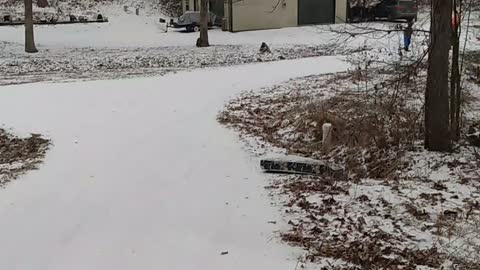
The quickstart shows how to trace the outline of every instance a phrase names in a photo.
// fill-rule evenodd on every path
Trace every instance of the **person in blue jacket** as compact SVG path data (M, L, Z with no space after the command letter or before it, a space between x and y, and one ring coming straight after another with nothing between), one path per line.
M409 51L410 43L411 45L411 40L413 33L413 22L409 22L407 26L404 30L404 47L405 51Z

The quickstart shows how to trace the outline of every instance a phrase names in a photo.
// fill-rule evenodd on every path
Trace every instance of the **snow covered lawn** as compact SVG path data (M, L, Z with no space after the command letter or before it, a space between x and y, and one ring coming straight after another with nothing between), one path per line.
M190 33L174 30L164 33L158 21L159 16L146 17L123 14L111 17L109 24L68 25L48 26L43 25L35 27L36 41L39 52L35 54L27 54L23 52L23 26L13 27L0 27L0 85L47 81L57 82L61 81L105 79L161 75L181 70L217 66L227 66L258 62L276 61L284 59L294 59L317 56L347 54L349 49L338 45L332 46L333 38L327 27L308 27L237 33L223 32L219 29L212 29L209 33L212 47L203 49L194 47L199 33ZM273 54L260 54L259 49L262 41L270 45Z
M0 85L45 81L66 81L82 79L106 79L145 76L162 75L180 70L216 66L222 66L318 56L351 54L351 51L367 45L364 38L344 41L350 36L331 32L330 26L313 26L235 33L224 32L219 29L213 29L209 32L211 48L199 49L194 46L199 33L190 33L174 30L164 33L162 27L158 22L159 16L137 16L125 14L115 14L107 24L69 25L49 26L45 25L35 26L35 36L39 54L27 54L23 52L23 26L11 27L4 26L0 28ZM274 53L262 55L257 52L262 42L266 42ZM342 25L334 26L339 29L343 29ZM382 44L377 42L371 45L377 46Z
M58 48L54 49L40 48L40 52L35 54L27 54L23 52L23 44L0 42L0 51L3 51L3 56L0 60L0 85L5 85L45 81L54 82L81 80L90 80L141 77L160 75L179 71L199 68L237 65L251 63L277 61L287 59L295 59L335 54L335 49L327 45L284 45L280 47L272 47L272 53L259 54L259 46L247 45L220 45L207 48L197 48L193 46L176 47L130 48Z
M139 16L123 14L109 15L109 23L95 24L55 25L57 26L41 25L35 25L35 39L38 44L50 48L70 48L91 47L95 48L156 47L181 46L194 46L199 33L187 33L179 30L169 29L168 34L164 32L165 28L157 22L161 16ZM332 39L332 34L329 30L330 26L305 26L279 29L233 33L224 32L217 28L209 31L209 38L212 45L254 45L259 47L262 41L273 45L296 44L318 45ZM0 27L0 40L22 44L24 36L22 26L15 27Z
M276 208L272 206L264 188L266 179L258 170L258 160L245 153L233 133L220 126L215 119L217 113L229 98L245 89L255 89L279 83L289 78L320 73L344 71L348 65L333 56L183 72L156 78L52 84L42 83L0 87L0 112L3 124L23 134L34 132L48 136L54 144L40 170L31 172L0 191L0 255L0 269L30 270L97 269L223 269L282 269L291 270L295 268L299 251L280 243L274 231L286 228Z

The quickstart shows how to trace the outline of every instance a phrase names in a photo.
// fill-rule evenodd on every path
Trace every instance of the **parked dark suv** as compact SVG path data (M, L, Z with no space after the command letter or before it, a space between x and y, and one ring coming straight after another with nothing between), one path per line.
M416 0L384 0L377 4L374 8L374 16L377 18L386 18L390 20L405 19L409 21L417 20L417 4Z
M170 24L169 26L175 28L187 28L185 29L189 32L198 31L200 30L200 12L198 11L187 11L186 13L176 19L171 19ZM215 25L216 26L221 26L221 18L217 17L214 13L210 12L209 11L209 16L208 25L211 26Z

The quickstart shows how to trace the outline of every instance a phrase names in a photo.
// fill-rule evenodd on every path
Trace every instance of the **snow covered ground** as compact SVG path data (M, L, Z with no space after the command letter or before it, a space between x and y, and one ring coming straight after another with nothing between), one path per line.
M160 17L166 18L157 10L147 9L138 16L134 15L131 11L126 13L122 11L119 5L105 5L91 7L92 14L101 13L109 17L109 23L95 24L55 25L35 25L35 36L37 44L46 48L72 48L89 47L98 48L153 47L188 46L194 46L199 33L186 33L182 31L171 29L165 34L165 26L158 22ZM217 28L209 32L211 44L218 45L252 45L259 46L263 41L273 45L298 44L317 45L335 41L344 35L334 35L331 30L340 31L347 30L354 33L366 28L373 29L393 30L399 24L405 26L405 23L385 22L366 23L347 25L343 24L331 25L319 25L234 33L224 32ZM350 46L356 46L364 44L375 48L397 46L402 39L401 32L392 31L388 36L383 32L370 35L357 36L349 40ZM23 44L23 25L15 27L0 27L0 41L13 42ZM419 14L419 21L414 25L416 29L429 30L428 14ZM468 46L480 45L475 38L480 35L478 28L470 27ZM480 13L474 12L471 16L471 25L478 25ZM419 39L423 32L414 33L413 40ZM21 6L14 11L18 13L23 13ZM371 40L364 38L376 36ZM466 18L464 22L464 29L467 23Z
M39 53L31 55L23 53L23 26L9 27L0 27L0 85L44 81L65 81L81 79L106 79L145 76L162 75L180 70L214 66L221 66L325 55L355 55L351 52L358 49L383 51L381 59L373 60L397 59L398 48L402 46L401 31L395 31L396 23L371 23L354 25L312 26L234 33L224 32L219 29L212 29L209 33L212 48L199 49L194 46L199 34L170 29L166 34L165 27L157 21L162 15L150 12L146 15L138 16L123 12L119 6L105 6L98 10L109 16L109 23L101 24L93 24L59 25L55 26L41 25L35 27L35 36ZM413 50L417 53L424 49L424 33L419 32L414 35ZM259 56L258 49L263 41L270 44L273 55ZM468 48L480 46L476 39L478 30L470 28ZM392 30L388 34L384 31L366 35L352 35L348 33L364 33L372 29ZM428 25L423 18L415 27L428 29ZM360 61L364 60L364 55L358 54Z
M5 85L43 81L58 82L76 80L110 79L160 75L179 71L199 68L237 65L250 63L275 61L287 59L294 59L334 54L334 49L327 46L309 46L293 45L272 49L272 53L259 53L257 46L232 45L214 46L207 48L185 47L133 48L63 48L42 51L34 55L19 52L24 46L14 43L0 43L0 50L4 50L3 57L0 61L0 85Z
M394 30L397 24L377 23L361 25L311 26L238 33L221 32L218 28L209 32L212 48L198 50L194 45L199 33L186 33L174 30L166 33L158 21L159 15L136 16L122 13L118 7L114 10L102 10L111 19L107 24L35 26L38 54L28 55L23 52L23 27L0 27L0 85L40 81L59 81L83 79L104 79L159 75L163 77L122 80L50 84L46 83L0 87L0 110L3 124L19 134L40 133L49 137L54 143L41 170L32 172L0 191L0 255L0 269L290 269L295 269L303 252L279 243L278 233L289 229L263 187L270 184L257 168L259 160L244 152L234 133L223 129L215 120L216 114L229 99L246 90L273 86L295 77L343 71L349 66L334 56L285 61L278 60L337 53L359 48L359 53L349 53L351 62L396 61L401 57L396 55L401 44L401 31L381 31L371 35L349 35L345 30L361 33L371 27L386 30ZM405 59L420 52L424 47L422 33L415 33L412 53L403 55ZM267 42L275 53L260 57L256 51L262 42ZM476 37L478 29L470 29L468 49L480 47ZM231 66L266 61L278 62ZM338 51L329 50L333 43Z
M408 149L404 147L420 125L411 124L419 116L418 109L401 103L404 111L393 109L395 113L378 112L382 105L371 105L375 99L377 104L388 104L389 109L393 108L390 96L372 95L365 96L363 85L357 90L358 82L353 72L307 76L258 91L243 92L238 98L231 101L219 116L219 121L239 131L241 135L250 145L252 152L268 159L272 152L284 153L303 156L334 163L344 168L348 179L326 175L319 177L273 175L270 187L286 215L292 228L289 232L282 232L284 240L305 249L304 262L326 263L326 261L339 263L348 262L355 265L352 269L415 269L421 265L428 269L439 269L445 260L460 261L468 266L459 269L479 269L477 264L480 247L479 217L480 179L479 169L480 161L474 146L464 145L452 153L433 153L423 150L422 142L415 143ZM321 145L322 125L328 120L335 128L332 136L336 142L333 150L324 153ZM402 88L400 95L405 99L417 100L424 89ZM388 82L389 76L371 71L373 89L374 81ZM395 140L379 139L395 126L392 134L404 142L395 146ZM374 148L378 141L394 143L388 147ZM364 134L377 134L378 139L369 141ZM397 115L399 120L390 118L391 113ZM468 113L477 113L472 106ZM383 122L379 126L370 122ZM478 99L471 104L478 105Z
M23 26L13 27L0 27L0 85L42 81L58 81L82 79L98 79L161 75L179 70L215 66L224 66L258 62L271 61L337 54L345 54L345 46L331 46L335 36L325 28L310 27L239 33L223 32L219 29L212 29L209 34L212 47L201 49L194 46L199 33L187 33L173 29L165 34L161 25L157 22L159 17L139 16L122 14L111 17L109 24L67 25L49 26L43 25L35 27L36 40L39 51L36 55L23 53ZM262 42L269 44L273 53L261 55L258 51Z
M215 116L229 98L245 89L254 89L278 83L292 77L346 70L347 64L333 56L232 67L205 69L153 78L56 84L42 83L0 87L0 112L3 124L21 133L37 132L47 135L54 143L41 170L34 171L0 191L0 255L0 269L219 269L294 269L300 252L280 243L274 231L287 227L262 187L268 184L257 168L257 161L243 151L235 135L216 122Z
M35 26L36 41L39 45L53 48L57 47L154 47L177 46L194 46L199 33L188 33L172 29L165 33L165 28L158 21L161 15L155 16L138 16L126 14L109 17L109 23L95 24L58 25L54 26L44 25ZM234 33L224 32L217 28L209 32L210 42L215 45L228 45L251 44L260 46L261 42L266 42L270 44L320 44L331 38L331 34L327 30L329 26L309 26L280 29ZM0 40L19 43L23 43L23 26L15 27L0 27Z

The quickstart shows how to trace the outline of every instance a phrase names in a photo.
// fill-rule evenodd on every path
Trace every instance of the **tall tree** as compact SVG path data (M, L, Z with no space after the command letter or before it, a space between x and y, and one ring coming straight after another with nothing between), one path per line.
M197 46L200 47L208 47L209 45L208 32L209 15L208 6L208 0L201 0L200 13L200 36L198 40L197 41Z
M33 18L33 11L32 0L24 0L25 16L25 51L28 53L34 53L38 52L35 45L34 39Z
M448 79L449 71L449 55L450 43L452 35L451 20L452 4L452 0L432 0L432 7L430 37L430 46L428 64L427 86L425 96L425 148L434 151L447 151L451 149L450 123L449 112L449 83Z

